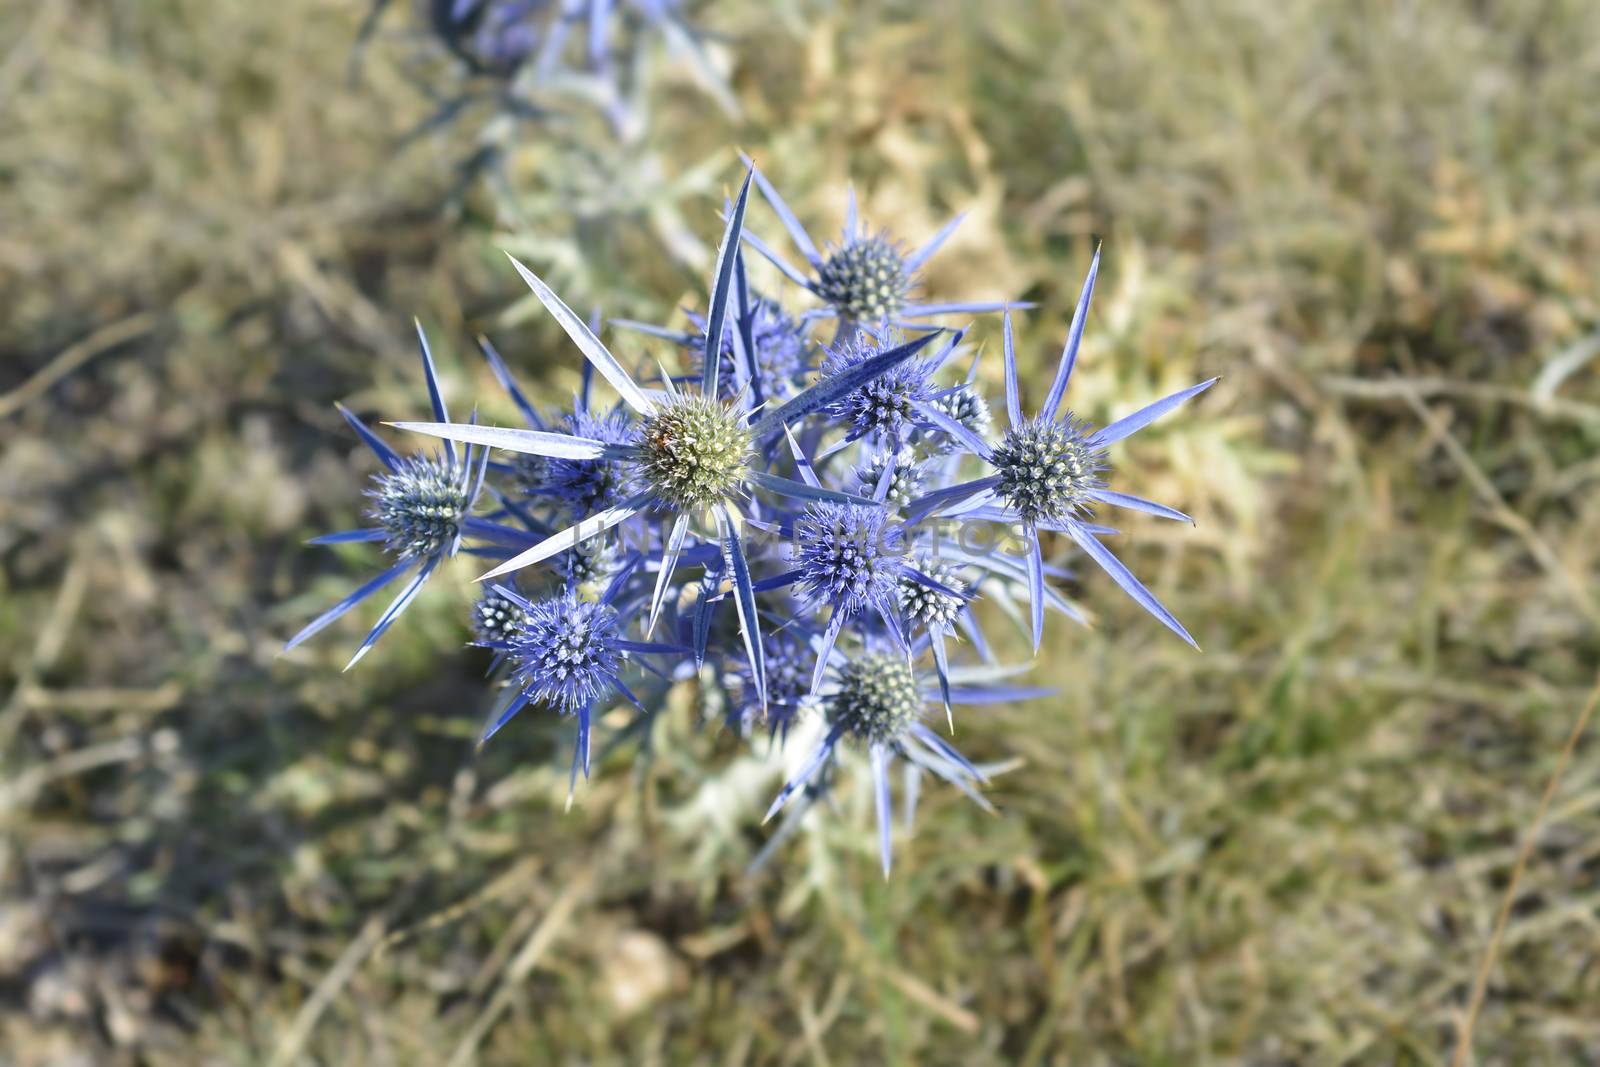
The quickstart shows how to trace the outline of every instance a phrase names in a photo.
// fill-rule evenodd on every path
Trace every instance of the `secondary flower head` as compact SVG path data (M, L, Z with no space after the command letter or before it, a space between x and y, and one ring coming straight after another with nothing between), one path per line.
M870 653L846 662L839 671L838 689L825 703L829 720L843 727L852 736L868 743L895 743L901 740L921 715L924 699L917 685L911 666L904 657L882 653Z
M898 441L918 417L920 407L931 402L936 391L931 381L932 367L925 361L908 361L846 393L828 407L828 412L846 425L848 441L875 433ZM839 377L881 354L903 344L903 336L892 330L876 333L864 329L830 351L821 368L822 382Z
M901 611L908 621L930 630L948 631L953 628L966 604L966 585L948 564L919 559L917 569L943 589L922 581L909 572L899 578L897 587L898 603Z
M442 561L455 555L474 520L469 516L482 487L488 452L469 446L463 456L449 440L437 455L401 456L352 413L340 406L341 415L384 466L368 495L373 501L369 516L376 525L312 538L312 544L381 542L397 562L311 622L285 644L284 652L295 648L390 583L409 572L416 571L372 629L345 669L353 667L407 608ZM417 328L425 377L434 416L443 422L448 419L427 340L419 322Z
M374 503L368 515L385 531L385 547L400 560L422 559L452 550L462 536L465 521L473 501L473 484L462 477L458 464L441 454L403 457L395 468L374 475L375 487L367 491Z
M867 233L859 223L854 188L849 191L846 221L841 241L822 252L769 181L758 174L756 178L762 192L812 273L796 268L753 234L745 234L744 240L792 281L814 294L826 305L826 314L857 325L875 326L948 314L1000 310L1005 304L989 302L922 304L910 302L922 267L955 230L964 217L958 214L920 248L908 251L885 232Z
M869 606L883 609L893 602L903 549L903 531L897 526L886 527L887 513L880 507L826 502L811 504L796 522L796 564L805 597L815 602L826 602L847 619Z
M783 735L809 693L815 654L803 629L792 627L764 635L764 663L766 675L766 707L762 707L757 686L747 662L740 661L732 670L728 727L743 731L764 718L772 731Z
M945 394L934 399L932 406L979 438L986 438L992 428L992 415L988 402L971 382L963 382ZM959 449L959 443L943 432L934 429L928 434L930 450L942 453Z
M520 632L527 615L518 602L498 591L493 587L488 587L479 597L472 608L471 625L474 636L480 644L508 643Z
M557 562L567 588L582 593L595 591L612 577L621 565L615 542L607 535L601 535L582 542L571 551L559 556Z
M835 760L838 745L847 738L865 746L871 768L883 871L887 878L891 866L893 817L890 793L890 763L897 758L909 765L909 781L925 770L953 784L986 809L993 810L974 787L988 783L985 775L920 720L933 695L921 687L912 665L902 656L869 650L853 657L838 656L831 668L837 681L823 697L829 729L810 757L785 784L766 814L769 820ZM1045 690L996 686L952 689L953 698L960 703L994 703L1021 700L1048 694ZM915 802L916 788L908 788L906 798L908 822Z
M556 707L565 715L588 709L615 691L624 660L618 612L607 604L581 599L569 590L555 597L527 603L521 623L508 639L514 679L531 701Z
M760 296L751 304L749 327L753 346L757 381L763 397L784 399L794 391L796 382L807 369L806 360L808 340L806 323L788 314L777 301ZM683 343L693 351L691 369L696 376L704 373L705 319L698 315L690 315L691 319L700 330L698 334L679 335ZM729 367L737 356L734 329L723 332L721 347L724 361ZM734 374L719 376L719 393L724 400L731 400L740 388Z
M1044 607L1047 603L1039 530L1065 533L1138 603L1192 646L1195 642L1179 622L1098 539L1114 531L1083 521L1096 502L1139 511L1178 521L1193 521L1171 507L1107 488L1103 477L1108 446L1133 434L1215 383L1214 378L1177 392L1097 430L1062 409L1063 397L1078 355L1099 262L1097 250L1082 289L1055 377L1039 414L1029 419L1022 413L1010 312L1004 319L1005 386L1009 429L996 447L946 413L923 411L964 450L989 463L993 475L930 492L912 504L908 511L913 520L953 510L971 519L1023 524L1029 539L1026 566L1035 652L1042 641Z
M867 464L857 469L856 474L862 495L870 497L874 496L891 461L894 468L890 475L884 498L886 503L902 508L921 493L925 477L921 466L909 451L903 451L897 456L887 452L875 453Z
M999 478L996 490L1004 502L1027 523L1036 523L1041 519L1058 521L1088 510L1096 492L1106 486L1099 473L1105 469L1105 451L1090 442L1090 427L1068 414L1059 421L1031 420L1010 428L992 454L991 462Z
M541 460L543 479L537 489L548 494L577 514L585 514L615 505L637 492L637 480L629 462L614 458L583 459L528 457ZM626 446L637 441L640 429L625 410L615 409L601 416L582 409L566 416L563 425L572 435L616 446Z
M877 323L893 319L899 315L913 286L913 276L907 265L904 250L883 231L876 234L849 238L840 246L831 246L818 271L814 292L843 317L859 322Z

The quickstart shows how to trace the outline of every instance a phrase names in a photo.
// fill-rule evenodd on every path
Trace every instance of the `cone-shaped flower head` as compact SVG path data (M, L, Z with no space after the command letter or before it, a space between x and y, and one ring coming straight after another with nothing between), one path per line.
M655 414L646 418L639 440L640 452L639 471L654 496L682 510L698 510L729 501L742 489L752 454L753 439L744 419L745 414L711 397L682 394L664 403Z
M913 274L908 268L903 250L884 233L845 240L842 246L832 248L819 269L815 285L817 295L838 311L842 317L865 323L877 323L895 318L904 307L913 285Z
M874 433L898 440L918 417L920 406L931 402L936 391L931 381L931 367L925 361L909 360L845 394L830 405L826 410L847 427L847 439L855 439ZM888 330L878 333L861 329L851 338L830 351L821 368L823 382L837 378L879 355L902 345L905 339L898 331Z
M856 474L862 495L872 498L891 460L894 464L884 498L885 502L901 508L921 494L924 481L924 471L909 451L903 451L897 457L887 452L880 452L874 455L866 465L857 469Z
M953 627L966 603L965 598L933 587L906 573L899 578L897 590L900 610L907 620L928 629L947 631ZM956 593L965 594L967 585L955 574L955 569L947 564L920 560L916 568L937 583Z
M1105 468L1105 452L1088 441L1089 427L1070 416L1060 421L1040 419L1026 421L1009 429L990 459L999 479L996 489L1002 500L1028 524L1042 520L1057 521L1087 510L1096 491L1105 488L1099 473Z
M847 618L870 606L884 608L893 603L897 579L901 570L903 530L896 525L886 526L887 513L879 507L822 502L810 505L795 524L797 547L797 566L805 597L814 602L827 602Z
M870 653L846 662L839 672L838 689L827 701L828 718L858 739L872 743L892 743L900 740L912 724L920 718L925 702L910 665L903 656L881 653Z
M618 613L607 604L582 600L570 591L556 597L531 603L508 643L516 680L530 700L551 705L568 714L587 708L613 690L624 659L619 643L621 636Z
M526 613L517 602L503 595L492 587L487 587L472 607L471 626L475 637L479 643L488 644L499 642L509 642L519 633L526 618Z
M439 455L414 455L401 459L397 467L374 475L375 487L367 492L373 501L370 517L384 530L386 547L399 559L420 559L449 551L461 536L464 522L472 504L473 484L463 479L458 465Z

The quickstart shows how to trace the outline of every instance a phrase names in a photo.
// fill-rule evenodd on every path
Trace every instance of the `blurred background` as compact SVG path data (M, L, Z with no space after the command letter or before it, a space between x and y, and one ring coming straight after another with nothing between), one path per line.
M0 1064L962 1064L1197 1065L1446 1064L1523 834L1600 660L1591 587L1600 551L1600 151L1600 8L1589 2L1420 3L711 0L686 6L704 52L649 45L633 127L570 117L511 123L451 89L460 64L397 2L357 54L364 0L42 0L0 8ZM1194 654L1093 572L1076 592L1098 615L1092 630L1052 624L1034 676L1060 696L969 716L960 741L976 759L1021 762L991 789L998 817L933 788L886 884L865 807L848 796L749 877L770 786L738 740L678 715L651 763L614 751L563 814L570 730L529 715L477 753L487 657L464 647L473 560L458 561L354 671L339 672L379 605L283 659L282 641L376 567L370 547L305 548L306 537L355 525L371 464L332 406L397 420L425 412L409 318L429 326L450 402L511 418L470 341L485 330L542 401L570 396L581 362L504 263L503 247L544 268L574 305L681 326L676 308L697 305L739 148L752 153L816 235L837 233L850 180L868 218L916 244L959 209L971 213L926 277L929 298L1037 300L1018 328L1027 389L1043 389L1096 241L1106 256L1071 403L1096 419L1216 373L1221 385L1117 454L1120 487L1183 508L1196 528L1129 519L1117 547L1200 640ZM1600 749L1579 743L1527 868L1477 1029L1475 1064L1600 1064ZM753 204L750 227L782 245L775 218Z

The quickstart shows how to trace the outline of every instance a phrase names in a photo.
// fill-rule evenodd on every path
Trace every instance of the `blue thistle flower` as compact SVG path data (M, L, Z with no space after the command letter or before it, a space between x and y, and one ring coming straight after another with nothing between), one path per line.
M603 535L582 542L571 551L558 557L557 562L565 585L568 589L580 592L593 591L602 587L612 579L623 565L616 545L609 536Z
M294 649L387 585L414 570L414 574L380 618L344 669L354 667L410 604L440 563L458 553L464 535L475 521L469 517L481 489L487 462L487 448L479 452L469 445L463 457L448 440L439 454L401 457L349 410L338 404L341 415L384 465L368 495L374 502L369 515L377 525L314 537L311 544L381 543L397 562L308 624L286 643L283 652ZM427 387L435 419L448 420L427 339L418 321L417 329Z
M741 343L746 359L733 359L732 375L741 388L731 404L719 400L724 331L731 325L747 341L753 326L750 292L742 267L740 240L750 187L756 173L753 166L730 210L714 273L703 344L705 358L698 392L682 392L670 378L664 378L665 393L647 393L598 338L544 282L515 259L511 261L535 295L640 420L637 443L614 443L574 434L531 429L502 429L440 422L402 424L405 428L445 438L561 460L622 460L636 463L641 490L619 503L596 511L509 559L483 577L495 577L545 560L638 515L672 517L659 528L659 563L646 632L654 627L695 517L708 514L714 519L722 563L733 584L746 654L765 699L765 675L753 584L742 540L745 521L753 517L752 494L758 488L792 500L872 503L862 498L822 487L813 476L798 482L767 471L766 447L794 422L815 413L915 356L936 334L873 355L780 404L769 404L760 393L757 370L749 364L754 345Z
M795 559L799 582L808 601L830 605L836 614L848 618L870 607L886 613L894 601L904 543L904 531L897 524L886 526L888 516L883 508L853 504L817 503L810 505L794 525L796 540Z
M843 318L856 322L877 323L891 320L899 315L913 286L913 274L907 263L905 248L884 230L872 235L847 236L842 246L830 244L818 270L813 292Z
M766 671L766 706L761 706L755 681L746 662L739 662L730 674L728 727L744 732L763 719L774 734L786 736L789 725L808 697L815 654L805 630L797 625L767 633L764 637L764 660Z
M961 617L967 603L967 585L958 576L954 567L946 563L919 558L916 568L938 585L927 584L908 573L902 573L897 582L898 607L908 623L931 631L950 632Z
M820 637L812 675L811 693L819 691L826 665L845 624L870 608L894 642L909 653L911 647L901 627L899 608L902 582L913 582L964 601L964 592L941 583L906 559L910 549L903 524L891 522L885 509L853 503L820 502L812 504L791 524L795 542L791 570L760 582L761 591L799 584L803 600L813 607L829 606L832 614ZM943 640L943 629L929 629L943 690L948 690L948 667Z
M1133 599L1189 644L1198 647L1186 630L1098 538L1115 531L1083 521L1094 504L1107 504L1189 523L1192 519L1170 507L1105 487L1106 447L1140 430L1218 381L1217 377L1176 392L1098 430L1062 408L1062 400L1077 357L1099 263L1097 249L1077 304L1060 364L1041 411L1031 419L1024 416L1020 401L1010 311L1004 319L1005 386L1009 428L996 446L931 404L922 407L920 412L967 451L986 462L993 474L926 494L908 510L913 520L935 514L960 515L969 519L1023 525L1030 541L1025 562L1030 593L1032 634L1035 651L1041 646L1046 593L1039 530L1065 533Z
M987 784L988 778L963 755L922 722L928 704L936 697L919 685L913 665L900 655L868 651L830 665L836 679L823 696L828 727L824 737L799 770L787 780L765 816L769 822L794 796L835 760L837 746L846 738L866 748L873 779L882 868L886 878L891 869L893 817L889 776L890 761L898 757L916 771L928 771L955 785L986 810L994 810L974 787ZM962 704L1003 703L1049 695L1051 689L976 686L951 689L949 699ZM915 801L913 789L907 799L908 810Z
M744 233L744 240L793 282L815 295L826 307L814 315L838 318L842 324L877 326L883 323L900 324L947 314L1001 311L1006 303L970 302L923 304L910 302L910 295L918 288L921 269L965 218L958 214L921 247L909 252L885 232L867 233L859 224L854 188L849 189L846 222L841 241L821 252L793 212L766 178L757 174L759 188L811 270L810 274L796 268L754 234Z
M961 383L933 399L933 407L979 438L986 438L992 427L992 415L988 402L971 381ZM960 443L941 430L934 428L915 435L927 439L929 449L937 454L960 450Z
M644 707L620 677L632 655L680 655L688 651L679 647L628 640L625 635L629 614L618 609L611 594L589 601L570 588L548 598L532 602L505 586L495 585L492 592L521 611L519 623L499 640L484 643L510 660L512 682L519 692L482 736L485 742L530 703L544 704L578 720L578 733L569 785L569 798L580 768L586 778L590 770L590 732L592 712L618 695L643 711Z
M472 503L472 484L463 479L456 465L442 455L415 455L402 458L394 469L373 475L374 487L366 492L374 503L368 515L384 532L385 548L401 560L423 559L451 551L461 540L467 515Z
M589 708L616 690L624 658L618 643L622 638L618 612L608 604L583 600L569 590L554 597L534 602L522 601L523 621L508 640L515 680L530 701L554 706L565 715Z
M921 406L933 402L935 389L931 381L932 364L924 361L907 361L843 395L825 410L847 426L846 440L852 441L873 434L892 441L899 441L918 417ZM826 382L848 372L888 350L903 344L903 336L892 330L877 333L862 329L843 343L830 350L821 368L821 380Z

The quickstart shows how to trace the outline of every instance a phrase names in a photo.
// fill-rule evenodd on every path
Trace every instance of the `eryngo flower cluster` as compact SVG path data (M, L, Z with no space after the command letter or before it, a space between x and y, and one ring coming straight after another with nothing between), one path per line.
M1025 601L1029 617L1014 616L1037 651L1047 610L1081 619L1047 579L1068 574L1046 558L1048 534L1074 545L1158 620L1191 644L1191 636L1101 541L1114 532L1094 521L1103 506L1186 520L1175 509L1112 489L1110 447L1213 384L1208 380L1099 427L1062 406L1083 335L1100 256L1091 264L1049 392L1031 415L1022 406L1010 307L999 320L1007 429L998 434L967 332L917 324L916 317L992 304L908 305L915 269L943 237L889 269L871 258L899 247L886 237L859 238L852 214L844 249L823 257L753 165L729 206L704 310L689 313L689 329L625 322L652 356L634 370L532 270L513 259L513 266L586 360L582 387L563 410L543 410L528 399L499 353L485 341L482 352L525 425L507 428L449 420L425 340L422 354L433 418L394 426L439 440L441 451L401 456L351 413L344 414L384 467L370 492L372 524L316 541L371 541L391 557L391 567L295 636L292 648L392 580L413 577L360 647L358 659L414 598L423 581L463 546L491 563L469 620L473 642L493 651L507 693L484 740L532 706L576 721L570 782L591 769L591 733L599 712L627 705L646 718L661 712L669 686L695 684L728 728L782 745L797 722L810 721L816 739L769 809L799 818L830 788L845 752L864 753L878 807L881 864L889 872L893 822L890 765L905 766L907 818L926 771L982 803L987 774L945 739L957 708L1046 695L1008 682L1021 668L999 663L974 605L990 597L1006 608ZM743 249L771 252L745 226L754 184L819 273L804 282L817 303L792 310L752 287ZM942 536L951 522L988 529L987 539ZM871 289L842 297L841 277ZM870 242L840 266L851 239ZM831 342L810 333L830 318Z

